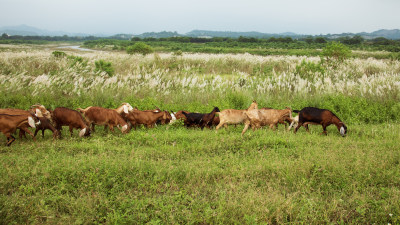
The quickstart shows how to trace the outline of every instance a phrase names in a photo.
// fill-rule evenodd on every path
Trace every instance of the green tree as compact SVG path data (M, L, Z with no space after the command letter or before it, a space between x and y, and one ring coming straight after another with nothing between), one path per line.
M342 62L348 58L350 57L351 52L349 48L345 45L339 42L329 42L323 50L321 54L321 58L322 60L326 60L329 63L337 63Z
M326 39L322 37L316 37L315 39L315 43L327 43Z
M128 47L127 48L126 50L128 54L132 54L139 53L143 55L145 55L154 52L153 48L150 46L142 42L138 42L133 45Z
M313 41L314 41L312 36L307 36L304 40L305 42L309 44L313 43Z

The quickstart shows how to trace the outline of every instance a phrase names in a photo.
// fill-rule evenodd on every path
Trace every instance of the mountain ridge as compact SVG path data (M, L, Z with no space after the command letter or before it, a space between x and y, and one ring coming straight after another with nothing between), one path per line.
M121 36L127 39L132 37L149 38L185 37L204 37L208 38L217 37L222 37L239 38L240 36L247 37L264 38L279 37L303 38L308 36L317 37L333 38L344 37L351 37L357 35L361 36L366 39L371 39L379 37L383 37L389 39L400 39L400 29L382 29L371 32L348 33L334 34L323 34L319 35L299 34L291 32L277 33L266 33L255 31L240 32L236 31L216 31L195 29L184 34L180 34L175 31L147 32L140 34L120 34L110 35L98 33L98 34L77 33L61 31L50 31L26 25L20 25L18 26L8 26L0 27L0 34L30 36L65 36L63 35L82 37L86 36L109 37Z

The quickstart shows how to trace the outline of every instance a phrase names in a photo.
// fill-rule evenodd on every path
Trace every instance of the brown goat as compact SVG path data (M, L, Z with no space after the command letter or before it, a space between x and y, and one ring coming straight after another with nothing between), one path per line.
M123 113L123 117L129 121L135 129L137 125L143 124L144 125L148 128L154 127L154 126L159 119L166 119L169 114L167 111L156 112L148 111L133 110L127 114Z
M53 133L53 139L56 139L59 135L59 131L51 124L50 120L45 117L38 117L38 118L40 121L40 125L37 125L36 128L34 135L35 138L37 134L40 129L42 132L42 137L44 137L44 131L47 129L51 130Z
M0 129L3 134L7 137L7 140L6 145L9 146L15 141L15 137L11 135L13 134L18 127L19 127L23 124L28 123L30 127L35 128L37 124L40 124L40 122L34 114L30 114L28 117L26 114L14 115L4 114L0 114Z
M111 131L114 131L114 126L118 127L121 126L121 132L125 134L128 130L128 124L118 112L114 110L100 107L92 106L90 107L85 108L87 109L78 109L85 117L92 128L92 131L95 131L95 125L105 125L105 130L107 125ZM125 109L123 113L127 113Z
M169 124L171 121L173 119L171 114L169 112L165 119L163 117L158 120L157 120L156 124L160 124L162 125ZM160 108L156 107L156 109L150 110L140 110L138 111L149 112L161 112L162 110ZM138 110L139 109L135 107L134 110Z
M30 111L19 109L15 109L9 108L7 109L0 109L0 114L17 115L26 115L27 117L31 115L32 113L34 114L35 112L36 111L31 109ZM21 130L19 132L19 136L20 138L25 137L26 139L26 133L27 133L34 139L32 140L36 140L33 134L28 128L30 127L27 121L26 123L19 124L17 128L17 129ZM43 114L39 111L38 114L41 115ZM37 115L36 113L35 117Z
M53 110L55 111L50 111L54 122L55 127L59 132L60 138L61 136L61 132L62 126L69 126L69 130L71 134L72 137L73 134L73 128L82 130L78 133L80 137L84 137L90 136L91 132L90 129L85 121L85 120L79 112L68 108L63 107L59 107L55 109Z
M329 110L325 109L321 109L313 107L306 107L301 110L294 110L294 112L298 112L299 117L298 124L293 132L296 133L298 129L302 126L304 126L305 127L307 132L309 132L308 124L314 124L321 125L323 128L323 133L321 134L327 135L327 131L326 129L328 125L334 124L337 128L342 137L345 137L347 133L347 127L334 113Z

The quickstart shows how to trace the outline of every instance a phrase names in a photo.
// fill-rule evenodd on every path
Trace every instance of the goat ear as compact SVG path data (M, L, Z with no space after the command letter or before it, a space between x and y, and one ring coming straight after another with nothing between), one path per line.
M38 117L43 117L43 116L42 112L38 109L35 110L35 115Z
M85 135L86 131L87 128L82 129L79 133L79 137L83 137Z
M123 112L127 114L128 114L129 111L127 106L125 104L123 107Z
M30 116L28 118L28 123L32 128L36 128L36 127L34 119Z

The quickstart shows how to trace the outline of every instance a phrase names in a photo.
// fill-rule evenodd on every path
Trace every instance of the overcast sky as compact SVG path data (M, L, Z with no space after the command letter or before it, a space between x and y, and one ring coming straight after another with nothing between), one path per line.
M351 32L370 32L380 29L400 29L400 0L261 0L107 0L0 0L0 27L25 24L45 30L88 33L92 34L99 33L111 34L122 33L140 34L144 32L176 31L183 34L195 29L222 31L256 31L268 33L294 32L300 34L321 34Z

